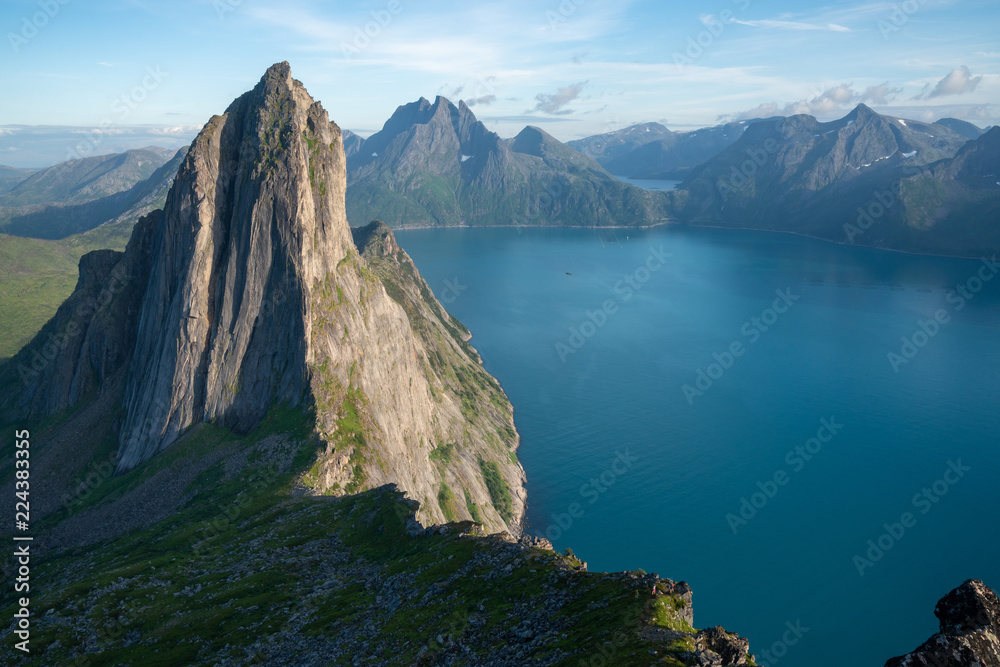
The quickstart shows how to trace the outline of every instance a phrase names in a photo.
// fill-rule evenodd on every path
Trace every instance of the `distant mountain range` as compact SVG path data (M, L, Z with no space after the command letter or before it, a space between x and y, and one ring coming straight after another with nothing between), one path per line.
M667 219L670 201L662 193L648 192L622 183L594 161L536 127L527 127L511 140L504 140L484 126L463 101L457 107L444 97L437 97L433 103L425 99L399 107L381 130L363 141L348 157L347 211L352 224L359 225L377 217L394 227L442 225L564 225L581 226L649 224Z
M842 119L826 123L804 115L752 123L737 141L707 162L694 169L674 196L678 218L689 223L797 232L839 242L918 252L960 255L982 255L1000 251L1000 219L995 214L1000 202L1000 152L997 139L1000 129L994 128L970 141L965 135L974 133L960 121L930 124L879 115L862 104Z
M25 178L8 186L0 195L0 232L12 235L48 239L58 239L89 230L106 223L118 223L126 239L137 218L162 204L186 149L175 151L155 147L64 162L43 170L14 170Z
M12 188L26 179L32 174L38 171L37 169L25 169L12 167L8 166L0 165L0 195L4 194Z
M58 202L65 204L86 202L126 190L136 183L150 177L154 171L168 161L175 151L156 147L148 148L66 161L44 169L36 170L16 170L29 176L4 191L0 198L0 206L11 207Z
M674 132L659 123L646 123L564 144L537 127L526 127L515 137L504 140L478 120L468 106L439 97L400 106L379 131L366 139L345 130L342 138L348 163L347 212L354 226L380 218L392 227L518 225L641 226L665 221L799 232L834 241L921 252L966 255L991 252L1000 245L996 219L996 139L971 123L948 117L931 124L881 115L862 104L842 119L825 123L807 115L738 121L690 132ZM67 162L40 171L0 167L0 233L57 240L86 231L90 242L121 248L137 218L162 204L183 154L151 148ZM623 183L612 175L636 178L684 180L677 192L649 192Z
M570 146L595 159L612 174L629 178L650 179L681 180L694 168L710 159L740 138L747 127L755 121L738 121L723 125L705 128L690 132L673 132L658 123L645 123L616 131L568 142Z

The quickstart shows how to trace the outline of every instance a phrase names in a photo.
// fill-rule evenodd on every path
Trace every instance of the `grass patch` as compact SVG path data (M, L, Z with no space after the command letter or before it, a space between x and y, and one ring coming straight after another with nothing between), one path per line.
M446 483L442 483L437 498L439 506L447 521L454 522L459 520L459 511L456 496Z
M464 491L464 495L467 509L473 521L482 525L483 520L479 509L471 497L468 491Z
M513 518L513 507L510 489L502 477L497 462L481 460L479 462L483 478L495 508L504 520L509 523Z

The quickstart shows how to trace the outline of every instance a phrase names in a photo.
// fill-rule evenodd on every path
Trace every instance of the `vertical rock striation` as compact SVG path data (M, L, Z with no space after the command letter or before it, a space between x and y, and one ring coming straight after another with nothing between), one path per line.
M156 242L157 260L152 269L139 320L135 351L125 396L126 414L118 469L130 469L173 442L186 427L201 420L214 420L240 431L254 427L275 400L297 405L304 398L308 385L307 358L310 315L306 298L310 286L330 273L352 245L342 206L335 203L344 193L344 161L339 132L319 103L314 103L284 63L271 68L255 89L238 98L222 116L213 117L195 140L170 192Z
M524 505L524 473L514 455L518 442L509 401L467 342L468 332L443 309L387 229L354 238L345 216L346 164L341 131L291 74L288 63L272 65L256 87L206 124L183 160L163 209L139 222L125 254L102 251L83 257L79 287L39 336L0 371L5 385L21 383L0 417L47 416L85 400L90 393L114 391L124 410L117 428L119 474L136 468L178 440L190 426L208 420L242 434L252 430L275 404L315 410L315 428L324 446L303 482L313 493L352 493L392 482L422 504L417 516L425 523L473 519L492 531L518 532ZM35 358L50 337L68 330L52 357ZM119 284L105 304L101 296L116 279Z

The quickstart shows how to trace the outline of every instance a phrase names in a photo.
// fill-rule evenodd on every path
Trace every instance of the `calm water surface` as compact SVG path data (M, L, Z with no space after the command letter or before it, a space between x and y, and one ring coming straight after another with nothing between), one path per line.
M437 295L474 333L473 343L511 398L522 443L518 454L527 472L530 530L551 536L558 550L569 546L595 570L643 569L693 585L696 627L720 625L748 637L760 663L813 667L883 664L887 658L913 649L936 631L935 600L969 577L1000 588L1000 484L1000 344L1000 278L978 284L982 262L898 254L761 232L663 227L652 230L512 229L416 230L396 233ZM781 645L787 622L808 629L791 645ZM948 291L966 285L980 290L968 300ZM890 351L906 361L891 365Z

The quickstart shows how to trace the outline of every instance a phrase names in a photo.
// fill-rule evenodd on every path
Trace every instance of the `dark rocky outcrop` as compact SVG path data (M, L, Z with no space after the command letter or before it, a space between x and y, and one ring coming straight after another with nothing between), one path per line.
M716 626L699 631L695 636L697 664L706 667L723 667L731 665L748 665L749 640L727 631L720 626Z
M1000 598L980 580L968 580L939 600L934 611L940 623L940 632L909 654L891 659L886 663L886 667L1000 667Z

